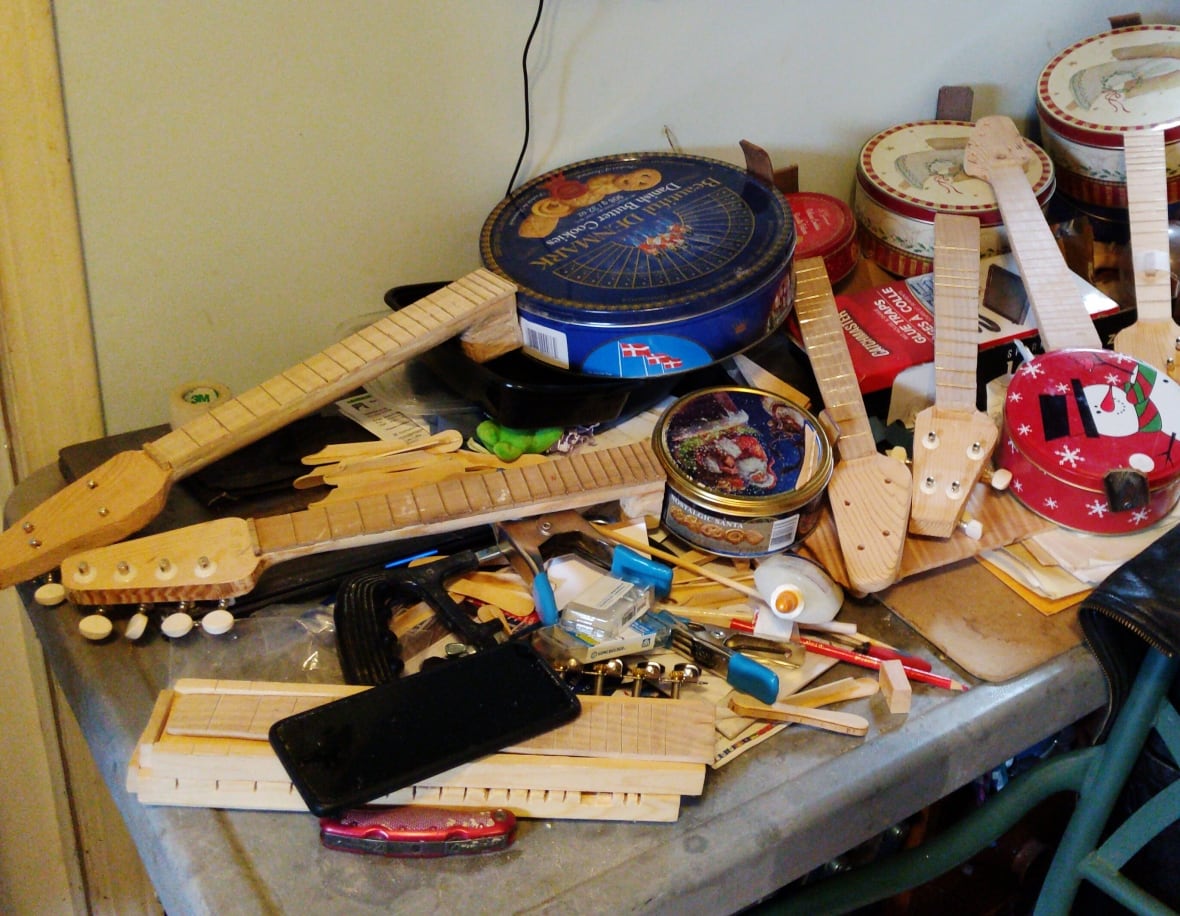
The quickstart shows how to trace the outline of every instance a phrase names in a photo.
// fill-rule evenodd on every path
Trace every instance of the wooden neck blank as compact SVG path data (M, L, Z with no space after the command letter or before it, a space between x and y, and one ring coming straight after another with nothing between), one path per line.
M1128 132L1124 138L1127 180L1127 191L1137 320L1172 321L1172 288L1168 226L1165 147L1163 130Z
M486 342L480 355L489 358L519 346L519 330L515 322L515 286L486 270L478 270L428 296L386 316L311 357L144 446L143 450L163 467L170 469L173 481L180 480L217 459L333 402L397 365L453 337L490 326L501 339L499 347Z
M1037 319L1041 341L1047 351L1078 348L1101 349L1101 340L1084 305L1076 277L1065 262L1028 181L1024 166L1032 157L1011 119L1001 116L988 116L978 120L971 130L964 156L964 168L967 173L990 182L998 203L1011 247L1016 257L1029 299Z

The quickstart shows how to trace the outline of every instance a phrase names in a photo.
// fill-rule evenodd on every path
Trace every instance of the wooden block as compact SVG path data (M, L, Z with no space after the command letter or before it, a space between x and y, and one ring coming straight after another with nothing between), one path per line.
M908 713L911 705L912 689L904 669L902 662L896 659L887 659L882 662L879 671L879 679L882 692L886 699L888 707L891 713Z

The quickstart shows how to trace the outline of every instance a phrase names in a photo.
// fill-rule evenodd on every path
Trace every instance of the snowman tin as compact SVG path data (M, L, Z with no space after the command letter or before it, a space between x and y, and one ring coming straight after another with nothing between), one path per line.
M1008 252L1009 246L998 204L988 181L967 175L964 169L964 152L973 124L967 121L935 120L906 123L886 129L873 136L862 148L857 166L853 205L862 253L890 272L905 277L930 273L933 268L934 242L934 217L940 213L974 216L980 221L980 251L983 258ZM1056 185L1054 170L1048 155L1034 143L1024 140L1032 159L1026 171L1035 197L1042 210L1047 207Z
M1022 365L1013 376L1005 399L1003 436L996 454L996 465L1013 473L1010 490L1026 508L1064 527L1094 534L1125 534L1145 529L1169 515L1180 495L1180 387L1163 372L1128 355L1105 350L1068 349L1049 352Z
M1077 42L1059 53L1043 69L1037 81L1036 106L1045 146L1055 165L1061 193L1082 203L1111 208L1126 208L1126 172L1123 154L1123 137L1127 132L1164 127L1168 203L1180 202L1180 25L1136 25L1105 32Z

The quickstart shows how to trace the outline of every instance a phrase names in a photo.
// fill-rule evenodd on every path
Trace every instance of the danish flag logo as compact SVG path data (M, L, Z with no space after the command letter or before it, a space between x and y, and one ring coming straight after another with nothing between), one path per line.
M619 351L621 358L641 358L644 362L644 375L654 372L658 374L681 368L683 364L682 359L663 353L654 352L649 345L638 343L619 343Z

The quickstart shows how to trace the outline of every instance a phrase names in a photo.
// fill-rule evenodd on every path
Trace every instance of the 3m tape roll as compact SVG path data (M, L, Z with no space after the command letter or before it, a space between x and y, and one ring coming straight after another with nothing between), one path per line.
M228 387L218 382L208 381L194 381L179 386L171 393L169 401L171 427L175 429L194 419L219 403L229 400L232 396Z

